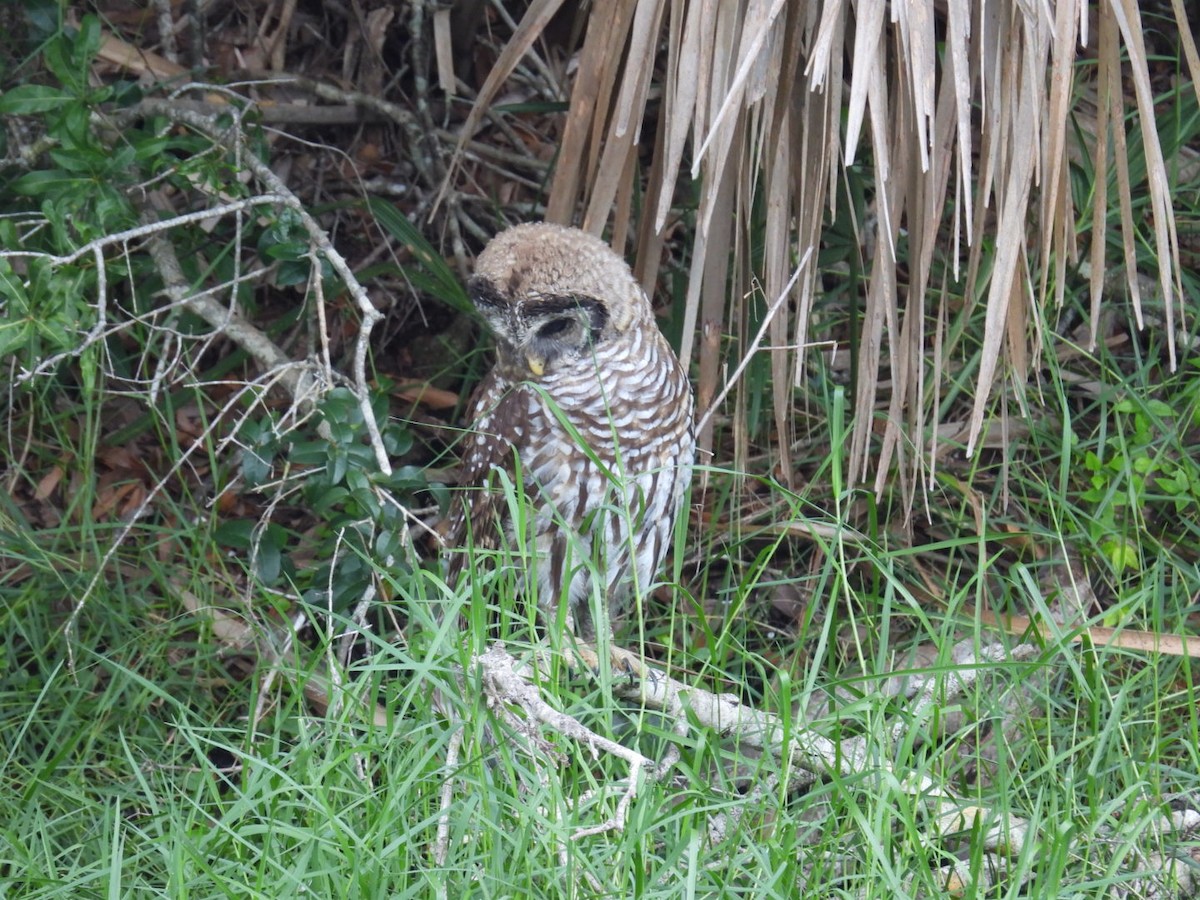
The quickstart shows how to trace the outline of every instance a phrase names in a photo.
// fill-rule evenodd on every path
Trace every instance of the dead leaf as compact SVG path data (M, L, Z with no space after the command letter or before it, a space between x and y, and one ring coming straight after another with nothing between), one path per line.
M59 465L54 465L48 473L39 480L37 487L34 493L34 499L38 501L44 501L53 493L61 481L64 475L64 471L63 467Z

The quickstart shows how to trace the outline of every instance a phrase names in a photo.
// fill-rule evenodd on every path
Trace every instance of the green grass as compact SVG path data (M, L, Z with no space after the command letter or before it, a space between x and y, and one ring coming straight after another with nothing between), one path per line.
M842 394L807 396L814 429L799 464L812 477L795 492L767 477L713 469L704 520L679 533L670 578L617 633L677 679L776 714L788 739L827 738L862 761L806 773L719 730L620 700L628 675L571 672L563 656L533 680L543 698L590 729L656 759L680 755L662 779L640 784L623 829L579 836L616 815L629 772L626 762L542 727L549 749L532 747L486 709L479 672L469 668L460 688L453 671L498 636L520 658L542 643L513 576L525 564L503 551L474 590L453 595L430 565L385 568L340 536L369 508L330 505L325 538L295 524L275 535L280 556L334 547L319 577L293 559L267 579L244 545L233 545L193 471L178 477L132 525L94 510L109 484L96 457L117 399L98 393L71 405L49 380L16 395L10 433L39 435L16 451L0 522L0 893L10 897L595 896L897 897L941 894L950 865L972 885L967 897L1102 897L1164 869L1152 855L1194 853L1197 838L1163 826L1172 804L1195 810L1200 794L1200 695L1190 660L1068 640L1088 624L1183 634L1194 628L1200 585L1196 462L1188 433L1197 417L1196 367L1165 373L1153 339L1049 364L1041 410L1004 458L990 450L965 463L948 457L910 533L901 526L898 499L845 488ZM342 603L331 613L314 586L337 582L345 569L373 579L388 603L372 607L331 709L313 706L301 689L360 626ZM287 616L305 612L299 659L276 666L220 642L208 616L187 613L181 596L255 617L262 638L280 642ZM981 608L1052 622L1071 591L1069 574L1088 585L1080 621L1041 635L1005 635L979 618ZM988 663L962 691L953 650L1031 643L1027 658ZM53 465L64 465L73 489L51 494L52 517L32 497ZM179 450L170 404L152 420L171 456ZM321 450L306 477L327 492L332 465ZM452 720L432 709L435 689L453 698ZM388 715L376 726L363 709L377 701ZM928 687L915 697L904 694L899 676ZM953 809L979 809L957 822L940 818ZM227 462L215 452L202 457L215 473ZM940 804L921 782L953 795ZM63 628L83 600L73 635Z
M995 664L965 691L923 708L883 690L895 673L950 679L954 642L1006 640L972 618L980 604L1044 613L1056 599L1044 578L1053 560L1015 554L1000 541L1009 522L999 515L986 523L987 542L966 536L909 547L879 539L819 547L748 530L683 580L727 604L651 605L644 634L651 647L668 647L675 676L782 714L792 733L862 741L868 764L799 786L774 756L751 753L729 736L694 726L678 739L665 716L617 701L605 685L564 670L538 684L553 706L657 759L674 742L682 756L666 778L640 787L623 830L575 839L577 831L613 817L627 770L623 762L546 731L555 753L528 752L497 723L489 741L477 675L467 675L459 725L432 713L431 686L450 686L450 665L464 656L456 629L411 628L400 639L371 638L343 676L350 696L333 712L314 711L297 690L306 672L250 670L214 639L205 619L181 613L180 582L203 601L234 608L238 567L211 566L223 551L194 526L138 526L84 607L69 667L62 624L94 572L71 548L104 549L114 530L92 523L35 532L6 520L6 556L25 563L0 582L0 744L2 751L0 890L13 897L548 896L797 896L896 897L939 892L941 868L955 861L975 878L980 897L1097 897L1150 868L1143 854L1181 845L1179 836L1159 836L1168 798L1200 792L1196 710L1200 701L1188 661L1050 639L1029 662ZM1200 589L1193 544L1170 551L1144 529L1138 533L1149 562L1132 573L1111 574L1103 607L1133 627L1179 631ZM1066 477L1069 496L1055 496L1047 469L1021 469L1022 505L1063 524L1106 516L1104 501L1083 501L1077 472ZM937 833L932 799L911 789L924 776L985 813L956 836ZM1031 836L1009 847L1004 871L987 892L982 835L1020 820ZM423 611L443 599L439 579L419 571L391 579L397 607ZM1029 538L1052 550L1068 540L1093 568L1112 564L1102 542L1078 527L1061 540L1049 529ZM769 637L772 597L789 590L807 597L808 609L792 630ZM915 595L917 562L948 574L937 604ZM813 513L805 499L773 487L770 497L792 522ZM517 655L529 649L528 614L518 613L504 634ZM369 724L353 698L379 699L391 715L386 728ZM1032 437L1044 468L1057 443L1049 432ZM466 739L455 767L446 769L452 733L461 726ZM441 815L449 825L444 864L433 861ZM476 613L473 643L482 647L490 615ZM948 490L937 505L949 518L963 514ZM500 566L491 587L512 591L511 569ZM181 555L160 563L153 549L165 541ZM320 636L328 623L320 609L308 609ZM443 808L440 791L450 777L450 803ZM326 645L310 636L316 660ZM1080 443L1108 441L1098 430Z
M1003 512L988 466L975 471L977 485L994 485L980 539L960 480L938 482L935 527L911 547L885 527L854 541L781 538L779 526L815 520L847 522L864 497L817 488L794 494L764 479L757 489L774 528L721 526L680 536L677 602L648 601L641 630L626 624L620 636L670 660L673 676L781 714L789 733L862 743L866 764L809 779L713 730L693 726L677 737L668 717L615 699L613 686L560 668L537 682L546 699L590 728L658 759L674 744L681 756L666 778L640 786L623 830L576 838L615 814L628 771L625 763L543 729L554 753L528 750L483 708L477 673L468 673L456 723L430 709L433 686L455 693L450 667L499 634L517 656L532 649L528 609L507 605L496 630L496 598L517 592L510 557L466 604L469 641L446 618L439 632L428 612L448 599L437 575L421 570L388 574L393 605L414 623L400 636L368 637L343 677L347 695L335 709L321 712L305 701L298 687L350 622L311 606L307 662L276 674L221 646L205 617L184 614L179 592L236 610L244 565L165 493L153 520L137 525L98 581L94 567L121 529L90 519L98 482L89 472L62 525L31 529L12 505L5 512L6 575L0 585L0 769L0 890L13 897L546 896L796 896L896 897L939 892L944 867L956 862L985 897L1098 897L1154 867L1145 854L1190 846L1161 828L1169 799L1200 793L1198 694L1189 661L1031 636L1039 651L1028 661L993 664L962 694L945 688L957 671L949 653L958 641L1019 643L978 622L979 607L1048 616L1061 594L1061 557L1068 547L1101 595L1086 616L1148 630L1181 632L1200 592L1195 532L1168 529L1182 496L1147 485L1145 459L1194 465L1159 415L1133 421L1151 400L1195 414L1192 372L1155 382L1155 369L1101 356L1095 365L1113 384L1092 401L1060 395L1072 418L1034 427L1013 464L1013 512ZM935 802L912 788L923 777L984 813L940 835ZM920 705L890 690L895 675L941 679L932 704ZM983 835L1020 826L1029 836L1010 840L1002 874L990 873ZM1112 522L1137 541L1136 568L1113 556L1095 522ZM65 426L75 420L34 402L29 409L63 445L90 440ZM1100 452L1123 463L1102 470L1119 488L1095 491L1095 471L1078 461ZM840 478L835 426L814 467ZM379 701L390 714L385 728L369 723L358 700ZM72 640L61 631L74 605L95 579ZM803 612L781 627L777 614L786 598L801 598ZM737 491L721 490L716 511L737 520ZM434 861L441 817L449 829L444 862ZM251 597L268 618L270 591L251 586ZM452 735L461 727L465 741L449 769ZM935 600L920 573L937 572Z

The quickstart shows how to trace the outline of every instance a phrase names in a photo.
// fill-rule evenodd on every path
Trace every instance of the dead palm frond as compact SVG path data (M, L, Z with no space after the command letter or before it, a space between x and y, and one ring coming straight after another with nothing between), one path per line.
M856 160L869 159L874 189L874 227L856 222L869 271L858 338L850 472L857 482L874 474L877 491L896 467L910 502L919 484L933 475L942 373L958 348L945 326L952 316L929 283L935 248L946 258L968 304L982 302L984 322L973 403L960 425L967 452L974 452L987 428L995 385L1008 385L1018 404L1042 343L1040 309L1063 300L1066 266L1078 261L1077 231L1091 224L1090 283L1094 319L1103 300L1108 266L1123 266L1125 286L1139 322L1142 314L1133 205L1126 86L1130 84L1140 137L1160 299L1172 367L1180 278L1179 250L1162 149L1159 144L1141 14L1134 0L1047 4L1018 0L960 3L811 0L617 0L590 6L546 218L611 232L615 245L634 235L640 276L647 288L655 283L662 240L681 182L694 178L699 187L681 355L697 359L701 413L719 393L726 333L742 320L738 301L758 284L775 313L768 326L774 414L783 473L790 472L792 386L798 383L818 282L815 264L795 272L798 261L816 258L841 177ZM463 135L466 141L492 98L562 2L533 2L484 87ZM1068 183L1071 154L1089 157L1096 173L1089 223L1080 223ZM1200 62L1181 0L1172 0L1182 50L1195 82ZM1112 200L1119 207L1122 259L1110 259L1103 236ZM1094 128L1073 130L1075 105L1094 96ZM1079 47L1095 55L1095 67L1077 66ZM761 268L751 268L751 241L761 242ZM1115 168L1117 197L1110 199L1105 172ZM887 410L881 434L872 425L879 404ZM638 155L638 144L653 140L653 154ZM1094 84L1078 84L1080 72L1095 72ZM703 449L712 449L711 427L701 437ZM646 202L634 209L635 184Z

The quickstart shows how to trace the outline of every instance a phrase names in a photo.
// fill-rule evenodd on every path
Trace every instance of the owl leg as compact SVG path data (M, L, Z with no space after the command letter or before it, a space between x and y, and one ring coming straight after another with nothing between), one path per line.
M579 639L589 643L595 643L596 631L594 618L587 597L571 605L571 611L575 616L569 616L568 628ZM574 622L570 622L570 618L574 618Z

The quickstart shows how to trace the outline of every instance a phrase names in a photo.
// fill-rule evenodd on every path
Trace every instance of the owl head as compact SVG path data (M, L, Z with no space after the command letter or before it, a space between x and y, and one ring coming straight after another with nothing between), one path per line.
M575 228L545 223L519 225L496 236L477 258L475 273L467 285L473 301L496 336L501 363L524 370L535 378L591 355L594 348L629 331L634 324L652 316L650 304L625 261L600 239Z

